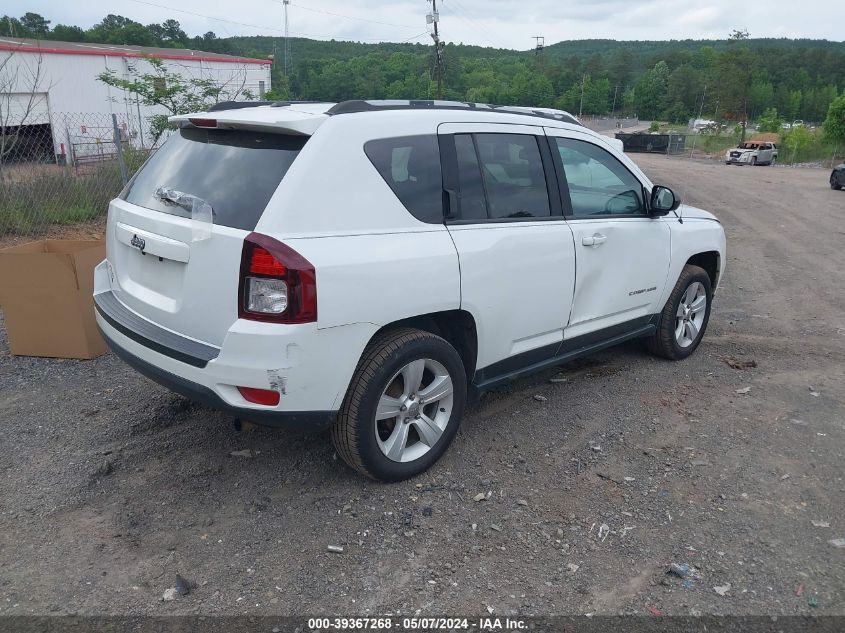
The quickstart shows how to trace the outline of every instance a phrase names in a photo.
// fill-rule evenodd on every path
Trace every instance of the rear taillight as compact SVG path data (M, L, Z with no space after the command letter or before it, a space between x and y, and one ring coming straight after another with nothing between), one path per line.
M316 276L314 266L290 247L270 237L257 233L252 233L245 238L242 254L239 289L239 318L289 324L315 322L317 318Z

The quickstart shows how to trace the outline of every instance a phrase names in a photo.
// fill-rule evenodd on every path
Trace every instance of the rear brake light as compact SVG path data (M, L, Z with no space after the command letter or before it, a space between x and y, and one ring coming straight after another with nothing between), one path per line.
M250 273L272 276L283 276L286 272L285 267L271 254L265 249L255 245L252 251L250 261Z
M239 289L239 318L288 324L316 322L317 316L316 275L312 264L290 247L270 237L257 233L252 233L245 238L242 254Z
M201 118L188 118L189 122L196 127L207 128L217 128L217 119Z
M236 387L246 401L256 404L270 406L275 406L279 404L280 400L280 396L279 392L270 390L247 387Z

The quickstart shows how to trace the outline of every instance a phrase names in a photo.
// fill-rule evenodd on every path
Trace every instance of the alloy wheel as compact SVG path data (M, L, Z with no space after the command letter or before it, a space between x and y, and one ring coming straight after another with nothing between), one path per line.
M409 462L420 458L435 446L443 434L452 415L454 387L450 373L440 362L426 358L412 361L399 370L388 382L379 400L375 417L375 433L379 448L388 459L398 462Z
M707 301L707 294L704 285L697 281L689 285L681 299L676 314L675 338L678 345L682 348L688 347L696 341L700 333L706 313Z

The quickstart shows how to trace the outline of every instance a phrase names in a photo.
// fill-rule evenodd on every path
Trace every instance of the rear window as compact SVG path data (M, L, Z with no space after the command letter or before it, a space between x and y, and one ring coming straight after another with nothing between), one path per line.
M190 211L176 205L165 203L154 195L158 188L164 187L195 196L204 200L213 208L213 224L253 231L271 197L307 140L303 137L242 130L206 130L194 128L182 128L172 135L150 159L132 181L122 197L132 204L171 214L190 217Z
M438 140L435 135L420 135L376 140L367 142L364 147L365 153L396 196L411 214L422 222L442 224L444 220L443 209L443 190Z

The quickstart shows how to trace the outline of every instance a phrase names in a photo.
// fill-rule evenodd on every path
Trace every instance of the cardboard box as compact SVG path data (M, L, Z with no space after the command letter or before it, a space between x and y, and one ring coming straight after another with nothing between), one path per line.
M93 270L105 257L105 243L101 240L72 241L68 240L42 240L0 250L0 297L11 353L18 355L89 359L107 352L107 346L97 330L92 297L93 287Z

